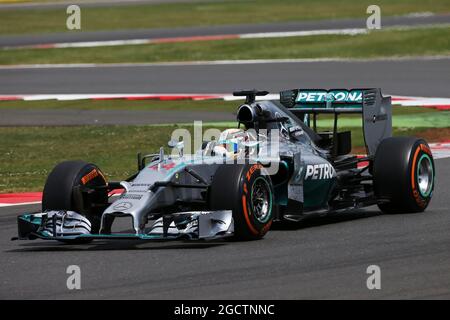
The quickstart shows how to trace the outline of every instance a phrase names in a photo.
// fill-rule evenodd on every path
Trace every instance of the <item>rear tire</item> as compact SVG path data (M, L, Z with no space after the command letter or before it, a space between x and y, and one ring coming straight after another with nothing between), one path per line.
M98 233L100 227L101 215L108 202L108 193L107 189L98 190L88 195L81 193L78 187L83 186L87 187L106 186L107 184L105 177L98 167L93 164L87 163L83 161L66 161L57 165L51 172L48 177L44 187L42 203L42 211L59 210L74 211L86 217L91 223L91 233Z
M432 197L434 186L435 168L432 154L426 140L409 137L392 137L383 140L380 144L376 152L373 164L374 189L376 197L383 202L378 205L381 210L386 213L408 213L423 212L428 205Z
M263 167L257 163L253 165L222 165L216 172L214 176L209 195L209 202L212 210L232 210L234 225L234 229L235 239L242 240L252 240L261 239L268 231L272 223L274 207L274 195L273 188L270 177L262 173Z

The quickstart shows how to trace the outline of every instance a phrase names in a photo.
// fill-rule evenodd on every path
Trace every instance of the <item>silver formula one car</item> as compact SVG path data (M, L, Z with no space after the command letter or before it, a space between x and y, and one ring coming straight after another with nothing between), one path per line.
M435 171L431 150L425 140L409 137L391 137L391 98L382 96L380 89L327 90L295 89L281 92L279 101L255 99L268 93L256 90L235 92L236 96L246 96L246 101L237 109L237 127L223 131L218 139L204 142L195 154L184 154L182 141L171 141L172 155L165 155L162 147L158 154L138 155L138 172L121 182L108 182L100 169L96 165L80 161L65 161L56 166L48 177L43 191L42 212L25 214L18 217L18 239L50 239L76 243L99 239L132 239L155 240L188 239L213 239L232 236L238 239L247 240L262 238L269 230L273 221L298 221L311 214L323 214L376 205L384 212L396 213L425 211L433 193ZM347 113L362 114L362 127L367 156L351 155L351 131L338 131L338 115ZM321 114L328 114L334 124L331 131L318 132L316 118ZM129 218L131 231L121 232L113 231L114 221ZM114 199L108 196L113 189L123 189L123 193Z

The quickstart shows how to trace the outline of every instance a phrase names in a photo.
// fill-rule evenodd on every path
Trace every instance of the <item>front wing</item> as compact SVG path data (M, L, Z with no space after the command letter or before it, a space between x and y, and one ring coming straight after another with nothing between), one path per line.
M35 213L31 213L18 216L18 236L11 240L32 240L37 239L67 241L66 242L98 239L107 240L113 239L122 240L157 240L161 241L178 240L212 240L229 237L234 234L234 224L231 210L223 210L221 211L210 211L186 212L176 213L158 218L146 229L144 233L127 233L93 234L89 232L75 234L66 228L62 229L61 224L54 219L49 219L49 214L53 217L52 212Z

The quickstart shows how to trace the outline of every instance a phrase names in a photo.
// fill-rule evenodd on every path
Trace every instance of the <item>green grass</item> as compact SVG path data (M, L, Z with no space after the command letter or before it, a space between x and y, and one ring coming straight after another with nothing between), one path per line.
M411 114L393 115L393 127L414 128L443 128L450 127L450 111L444 111L440 112L427 112ZM342 126L351 127L360 127L362 122L361 117L355 117L351 118L347 117L343 118L338 121ZM332 127L333 123L333 119L325 119L323 120L318 120L317 125L322 126Z
M95 163L105 172L109 179L122 179L132 174L136 169L136 153L141 151L146 152L156 152L161 145L166 145L172 132L177 126L159 126L157 130L151 126L81 126L77 127L0 127L0 139L0 192L40 191L50 170L59 162L71 159L81 159ZM352 137L354 148L364 146L361 131L354 128L347 128L352 131ZM421 131L416 129L395 128L394 135L421 135Z
M144 5L117 6L93 8L81 6L82 10L82 31L151 28L165 28L247 23L262 23L322 19L329 19L359 17L366 17L366 8L374 2L370 0L342 0L338 2L331 0L256 0L234 1L229 1ZM68 32L66 28L66 20L67 16L64 9L46 9L14 10L0 10L0 34L16 34L54 32ZM418 12L430 11L436 13L445 13L450 12L450 4L448 0L380 0L375 3L381 7L382 16L397 15Z
M110 47L54 49L27 49L5 50L0 51L0 64L6 65L15 64L64 63L90 63L155 62L213 60L259 59L320 58L326 57L361 58L425 55L450 55L450 27L446 28L421 28L405 30L388 30L374 31L368 34L352 36L336 35L280 38L266 39L246 39L183 43L157 44Z
M120 179L132 174L136 167L136 152L157 152L160 146L165 146L173 130L182 127L192 129L187 125L159 125L155 126L85 126L63 127L0 127L0 192L10 192L36 190L41 190L46 177L55 164L61 161L72 159L81 159L98 164L105 172L110 179ZM235 111L239 101L227 102L217 100L207 101L167 101L163 102L146 100L134 101L113 100L109 101L26 101L0 102L0 110L12 108L47 109L47 108L114 109L140 110L150 108L169 110L210 110ZM444 112L426 108L416 107L393 107L394 125L397 118L412 117L418 119L435 115L444 119L450 120L450 112ZM359 151L363 145L363 140L360 128L350 127L341 127L341 130L352 130L353 146ZM425 129L397 127L393 130L395 135L422 135ZM236 123L218 123L216 124L205 124L204 130L212 126L220 128L235 127ZM437 140L448 137L449 131L447 127L434 133ZM358 122L359 115L340 117L343 125L347 121ZM320 126L328 125L329 120L324 118L324 122L319 122ZM428 133L425 137L434 138Z
M28 109L32 110L43 109L65 109L88 110L139 110L182 111L193 111L214 112L218 111L227 112L235 112L243 100L230 101L216 100L194 101L190 100L170 101L144 100L118 100L86 100L64 101L53 100L33 101L25 101L21 100L13 101L0 101L0 110L5 109ZM425 114L426 117L439 117L443 119L448 119L442 114L448 114L448 112L442 112L432 108L414 107L401 107L393 106L393 118L403 119L409 117L413 117L419 119ZM332 115L320 115L321 122L327 125L332 122ZM353 121L352 119L360 120L360 115L346 115L342 120L348 119L348 121Z
M226 101L218 100L196 101L189 100L173 101L141 100L86 100L64 101L51 100L39 101L0 101L0 110L5 109L15 109L19 108L30 109L66 109L89 110L95 109L100 110L145 110L182 111L201 111L205 112L226 111L232 112L236 111L239 101Z
M156 129L152 126L78 126L76 127L0 127L0 176L0 192L32 190L40 190L43 185L45 178L54 165L61 161L72 159L81 159L98 164L111 179L120 179L132 174L136 168L136 154L140 151L149 153L158 151L160 146L165 146L170 138L172 131L180 126L160 126Z

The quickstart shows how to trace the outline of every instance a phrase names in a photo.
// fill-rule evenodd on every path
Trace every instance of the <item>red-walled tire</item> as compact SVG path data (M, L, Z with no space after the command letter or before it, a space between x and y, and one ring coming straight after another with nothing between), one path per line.
M272 223L274 207L274 195L272 183L269 176L262 173L263 167L257 163L253 165L222 165L215 173L209 193L209 202L212 210L232 210L234 223L234 233L235 239L242 240L252 240L261 239L268 231Z

